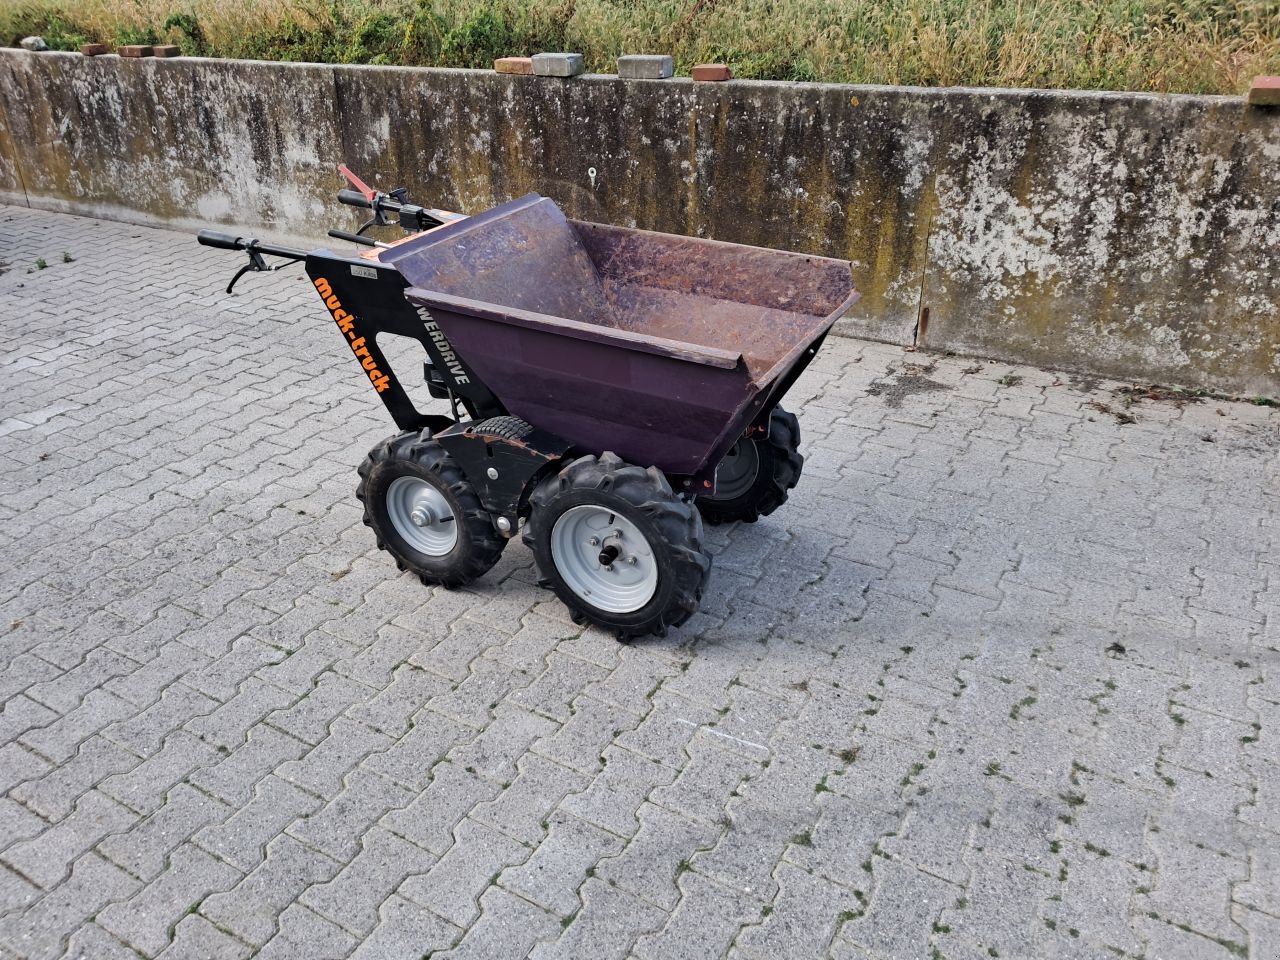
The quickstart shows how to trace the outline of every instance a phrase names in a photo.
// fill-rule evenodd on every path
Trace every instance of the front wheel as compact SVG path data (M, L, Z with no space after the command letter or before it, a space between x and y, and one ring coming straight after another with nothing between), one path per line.
M363 522L375 532L378 547L391 554L400 570L410 570L425 583L454 587L465 585L489 570L498 560L507 541L496 533L491 519L465 475L439 443L412 430L390 438L373 449L360 466L357 496L364 504Z
M710 570L710 556L701 548L702 526L697 510L674 495L665 477L655 469L629 465L613 454L582 457L541 483L530 496L531 512L523 537L532 550L542 575L578 622L590 622L616 632L620 639L654 633L663 636L668 628L684 623L698 606Z
M786 501L790 491L798 482L804 462L799 452L800 432L797 418L780 407L774 407L764 430L742 436L717 467L715 493L697 497L695 502L706 522L715 525L736 521L751 522L771 513Z

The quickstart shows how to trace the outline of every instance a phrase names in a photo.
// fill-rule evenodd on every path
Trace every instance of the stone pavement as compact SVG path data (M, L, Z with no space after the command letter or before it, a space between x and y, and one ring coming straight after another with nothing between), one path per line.
M1280 412L1240 402L1127 399L1112 384L835 339L791 396L804 430L805 476L788 505L761 524L708 531L717 555L703 612L669 639L626 645L570 622L515 541L496 570L466 591L427 590L375 550L353 497L356 463L392 426L299 271L247 278L233 299L221 293L239 258L157 230L0 207L0 314L8 347L0 364L0 689L0 956L220 958L693 958L1280 957Z

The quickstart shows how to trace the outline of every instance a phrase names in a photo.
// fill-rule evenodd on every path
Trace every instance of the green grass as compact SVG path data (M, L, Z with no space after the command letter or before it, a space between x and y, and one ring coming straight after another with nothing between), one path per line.
M300 61L487 67L499 56L568 49L583 52L590 70L610 72L621 53L670 53L682 73L698 62L724 61L745 78L929 85L977 85L1241 93L1256 74L1280 73L1280 4L1272 0L708 0L232 0L18 0L0 6L0 42L14 44L24 35L39 34L55 49L74 49L82 42L177 42L186 54Z

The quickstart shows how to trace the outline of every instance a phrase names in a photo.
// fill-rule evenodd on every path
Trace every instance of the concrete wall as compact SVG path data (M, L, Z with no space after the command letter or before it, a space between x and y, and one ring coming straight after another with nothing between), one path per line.
M864 298L841 328L854 335L1105 375L1261 394L1280 395L1280 112L1249 108L1241 98L760 83L626 82L602 75L563 81L482 72L193 60L125 60L0 51L0 198L45 208L184 226L224 222L249 232L313 238L356 219L332 199L342 160L378 186L408 184L421 203L474 212L532 189L554 198L574 217L849 258Z

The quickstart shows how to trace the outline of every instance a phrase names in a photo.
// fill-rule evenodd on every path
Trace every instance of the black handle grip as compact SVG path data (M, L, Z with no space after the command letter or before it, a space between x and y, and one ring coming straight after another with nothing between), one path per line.
M372 208L373 204L364 194L357 190L351 189L343 189L338 192L338 199L340 203L351 206L367 208Z
M246 245L243 239L233 235L211 230L200 230L197 239L200 244L216 248L234 250L243 249Z
M335 229L331 229L326 232L329 237L367 246L377 246L378 242L372 238L349 232Z

